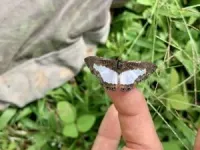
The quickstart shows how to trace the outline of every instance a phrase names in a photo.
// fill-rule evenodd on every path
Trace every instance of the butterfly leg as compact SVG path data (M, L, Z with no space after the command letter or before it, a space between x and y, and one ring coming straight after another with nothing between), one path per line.
M104 83L104 86L107 90L116 91L116 86L117 85L113 84Z
M120 85L120 91L124 92L131 91L129 90L133 89L133 84L129 84L131 85Z

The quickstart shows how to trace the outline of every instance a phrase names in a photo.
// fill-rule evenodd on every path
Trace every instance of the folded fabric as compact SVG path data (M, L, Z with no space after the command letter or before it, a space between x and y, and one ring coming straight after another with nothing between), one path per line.
M90 55L95 55L96 44L106 42L110 25L110 13L109 11L112 0L88 0L84 1L80 0L46 0L42 1L38 0L34 1L30 0L20 0L16 1L10 0L0 1L0 73L0 109L4 109L11 104L21 107L44 96L46 92L59 86L70 79L79 72L84 62L84 58Z

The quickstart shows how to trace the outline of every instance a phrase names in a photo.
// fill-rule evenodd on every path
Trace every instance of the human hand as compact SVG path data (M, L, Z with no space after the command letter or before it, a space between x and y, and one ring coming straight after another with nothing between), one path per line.
M118 144L122 134L124 140L126 144L123 150L162 150L162 145L156 133L153 122L150 115L147 104L142 93L135 88L129 92L114 91L106 91L113 102L113 103L107 112L102 122L97 136L94 143L92 150L117 150Z

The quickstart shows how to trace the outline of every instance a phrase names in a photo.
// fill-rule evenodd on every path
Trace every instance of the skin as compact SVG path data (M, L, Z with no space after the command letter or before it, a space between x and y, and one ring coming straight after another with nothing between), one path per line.
M126 144L123 150L163 150L162 145L155 130L153 122L146 102L142 93L138 89L134 88L134 89L128 92L121 92L120 90L114 91L107 91L107 93L111 99L113 103L108 110L102 122L97 136L93 145L92 150L117 150L118 145L121 137L122 136ZM200 150L200 131L199 129L194 147L194 150Z

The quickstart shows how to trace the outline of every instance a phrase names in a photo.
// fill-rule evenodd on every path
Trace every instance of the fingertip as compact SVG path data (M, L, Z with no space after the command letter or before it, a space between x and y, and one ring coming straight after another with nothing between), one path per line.
M148 109L145 98L144 97L141 91L134 87L133 89L129 91L123 92L119 90L115 91L107 91L107 93L111 99L115 106L118 112L123 113L121 114L134 115L136 113L138 113L145 110L149 110Z
M133 89L129 91L122 91L119 89L115 90L117 91L106 90L107 94L111 97L109 98L113 98L111 99L115 101L122 99L120 98L134 97L132 96L136 97L135 96L138 98L144 98L143 94L136 88L134 86Z

